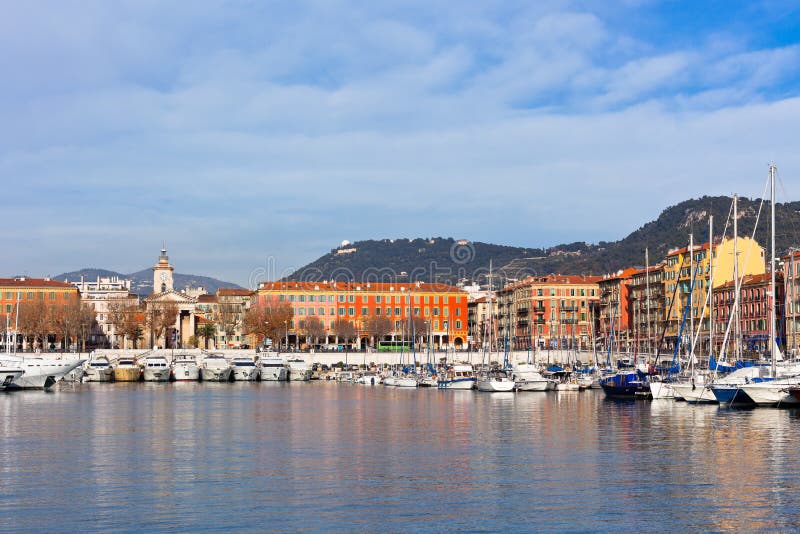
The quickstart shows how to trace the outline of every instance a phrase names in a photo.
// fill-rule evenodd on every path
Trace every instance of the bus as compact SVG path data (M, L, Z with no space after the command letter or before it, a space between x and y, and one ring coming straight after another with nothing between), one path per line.
M379 341L377 349L380 352L392 352L411 351L411 341L403 341L398 340L394 341Z

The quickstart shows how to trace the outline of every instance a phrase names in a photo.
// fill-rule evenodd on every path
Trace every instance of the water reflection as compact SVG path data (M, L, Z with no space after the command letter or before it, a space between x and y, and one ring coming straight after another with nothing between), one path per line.
M0 513L21 530L145 530L223 528L293 530L301 526L313 530L452 530L662 530L797 530L800 482L793 466L793 445L799 437L797 410L739 410L666 401L621 403L606 401L600 392L524 393L487 393L359 386L324 382L320 383L166 384L86 384L62 388L52 393L24 392L1 396Z

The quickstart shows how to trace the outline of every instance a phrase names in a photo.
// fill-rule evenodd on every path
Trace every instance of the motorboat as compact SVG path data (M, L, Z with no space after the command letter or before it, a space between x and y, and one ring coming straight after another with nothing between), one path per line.
M418 386L423 387L438 387L438 380L436 375L430 374L427 374L418 376Z
M617 399L643 399L648 398L650 394L649 382L636 371L619 370L619 372L603 377L600 381L601 386L607 398Z
M0 368L25 371L9 383L6 389L48 389L75 369L83 365L86 359L68 359L46 358L42 356L21 356L17 354L0 354Z
M233 374L233 370L227 359L223 355L211 353L206 355L201 364L201 376L203 381L218 382L227 382L231 380Z
M17 368L1 367L0 370L0 390L6 389L17 379L21 377L25 372L21 369Z
M172 375L172 379L176 381L198 381L200 378L200 367L195 359L188 355L177 355L173 361L171 367Z
M377 385L381 383L381 377L375 373L366 373L356 378L356 383L364 385Z
M85 366L83 380L89 382L109 382L113 381L114 376L114 371L108 358L104 356L100 356L90 359Z
M555 385L555 389L560 392L569 391L579 391L581 388L577 380L565 380L564 382L559 382Z
M284 381L288 380L288 369L283 359L277 356L263 357L260 358L260 376L262 381Z
M396 376L393 374L389 374L383 378L383 385L386 386L390 386L392 387L396 385Z
M145 357L143 372L143 379L147 382L165 382L169 381L171 371L169 363L165 356L157 355Z
M772 380L768 375L770 370L766 367L760 366L752 366L739 368L728 374L715 380L708 386L718 402L722 404L751 404L752 400L747 396L740 387L748 383L762 382Z
M467 363L459 363L448 368L443 377L438 380L437 386L439 389L470 390L475 387L476 379L474 370L472 365Z
M142 370L134 358L121 358L113 367L113 378L115 382L136 382L140 380L142 376Z
M401 388L416 388L419 384L416 375L412 374L406 375L400 375L395 377L394 386Z
M231 363L234 379L236 381L255 381L260 380L260 375L259 368L253 358L241 356L232 358Z
M310 380L312 372L311 368L304 360L297 358L286 361L289 369L289 381L306 381Z
M512 379L514 380L516 389L520 391L545 391L555 389L555 381L544 377L540 372L538 367L532 364L526 363L518 363L513 367L512 374Z
M800 387L800 377L794 377L746 384L739 387L746 394L755 405L760 406L787 406L800 405L800 400L791 393L791 389Z
M513 391L515 387L515 382L504 369L495 368L490 370L479 373L476 379L476 387L479 391L488 392L506 392Z

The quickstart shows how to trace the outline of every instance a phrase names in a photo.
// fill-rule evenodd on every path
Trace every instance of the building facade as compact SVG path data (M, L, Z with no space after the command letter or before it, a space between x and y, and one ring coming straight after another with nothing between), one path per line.
M293 308L294 318L287 326L286 336L290 345L302 348L304 341L300 329L301 322L311 316L320 319L326 331L325 345L335 340L334 323L337 319L346 319L356 328L359 347L366 348L371 341L367 323L371 317L384 317L390 319L392 339L410 339L411 318L422 327L423 332L415 332L414 338L437 348L451 347L457 349L466 348L468 331L467 293L455 287L433 283L397 283L289 282L261 282L257 291L257 306L269 306L275 303L287 303Z
M505 339L513 349L537 348L541 349L574 348L585 350L591 348L594 325L593 312L599 299L599 282L601 278L596 276L553 275L530 277L508 285L497 292L497 330L496 337L502 344Z
M123 336L117 332L117 327L112 320L112 309L116 306L122 307L139 305L139 299L137 295L130 293L131 281L114 277L99 277L94 280L85 280L83 276L79 281L71 281L70 283L79 289L81 301L93 307L96 314L96 322L93 326L88 343L93 346L113 348L122 347L124 343Z

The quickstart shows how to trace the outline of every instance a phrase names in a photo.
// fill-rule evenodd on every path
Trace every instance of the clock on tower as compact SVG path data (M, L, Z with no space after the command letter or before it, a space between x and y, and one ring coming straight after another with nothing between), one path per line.
M165 244L161 251L158 262L153 268L154 277L153 292L155 293L160 292L162 293L173 289L173 274L174 268L169 262Z

